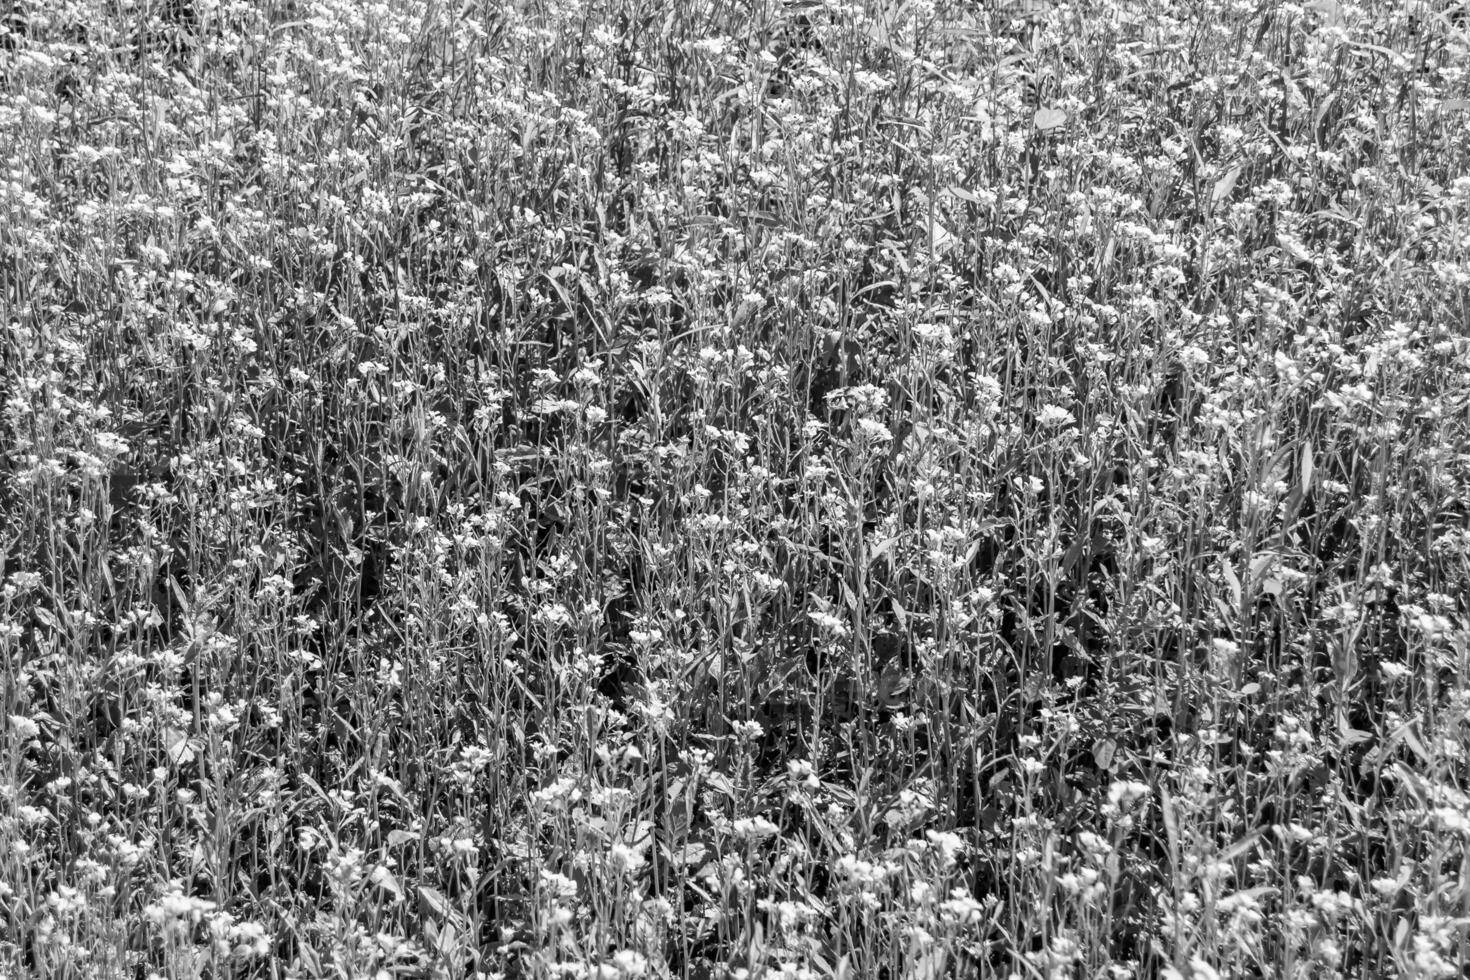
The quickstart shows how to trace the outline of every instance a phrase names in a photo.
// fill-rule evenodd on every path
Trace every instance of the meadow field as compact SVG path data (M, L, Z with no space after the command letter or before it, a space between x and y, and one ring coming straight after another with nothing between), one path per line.
M1470 7L1462 0L376 0L0 0L0 235L0 979L896 980L900 979L1470 977Z

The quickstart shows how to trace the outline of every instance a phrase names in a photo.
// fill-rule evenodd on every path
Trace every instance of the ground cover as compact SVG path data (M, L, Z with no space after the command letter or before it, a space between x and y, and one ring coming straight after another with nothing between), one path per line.
M1470 700L1470 28L1464 3L834 2L61 0L13 5L0 31L0 934L0 976L845 978L1461 976L1469 948Z

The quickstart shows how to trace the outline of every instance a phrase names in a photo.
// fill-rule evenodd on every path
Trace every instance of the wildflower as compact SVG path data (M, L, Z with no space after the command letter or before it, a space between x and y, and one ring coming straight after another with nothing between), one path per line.
M536 401L532 408L533 413L540 415L552 415L561 412L572 412L580 409L580 403L571 399L558 399L547 397L542 397Z
M561 901L570 901L576 897L578 890L576 881L562 874L543 868L538 872L543 885L547 887L553 897Z
M836 864L836 870L852 884L858 886L869 886L881 883L885 874L885 869L872 863L849 854L840 857Z
M1379 669L1390 681L1399 680L1407 676L1412 673L1412 669L1401 663L1394 661L1385 660L1379 663Z
M1370 884L1372 888L1380 895L1384 897L1392 897L1402 890L1403 886L1403 882L1392 878L1383 877L1373 879Z
M788 931L794 930L803 924L816 918L821 914L820 910L807 903L786 900L778 901L770 899L762 899L756 905L767 914L779 920L782 929Z
M234 922L229 928L228 934L231 945L231 955L241 958L263 957L269 953L271 946L269 934L264 926L253 921Z
M645 976L647 969L647 961L640 953L630 950L621 950L613 954L609 961L599 966L593 975L602 980L620 980Z
M767 819L758 816L753 818L744 818L735 820L732 825L734 835L740 838L754 840L773 836L779 832L779 827Z
M25 742L37 737L40 731L39 727L31 718L20 715L9 715L9 721L11 728L17 735L20 741Z
M1435 809L1432 815L1435 823L1441 832L1448 834L1470 835L1470 817L1460 810L1449 806L1442 806Z
M21 594L31 591L40 587L43 581L42 575L34 572L16 571L9 576L7 584Z
M913 331L920 341L927 344L946 346L953 342L953 336L950 330L944 325L926 321L914 324Z
M355 883L362 877L363 871L362 867L364 854L360 848L351 847L344 851L335 851L328 856L328 871L331 878L342 885L350 885Z
M478 846L472 838L464 836L460 836L447 839L447 848L452 856L465 858L472 862L477 858L479 850Z
M811 620L820 628L836 637L842 637L848 634L848 627L841 619L829 613L818 610L814 610L808 613Z
M789 779L799 787L811 790L818 789L821 785L811 762L807 760L792 760L787 763L788 775Z
M493 759L493 754L487 749L478 745L467 745L461 747L460 753L461 757L453 766L453 774L455 779L462 784L467 786L473 784L478 774L482 772Z
M1037 415L1037 420L1040 425L1046 428L1060 428L1074 424L1075 420L1071 412L1059 406L1050 404L1043 407Z
M713 36L697 40L693 45L693 49L709 57L718 57L724 54L730 39L724 36Z
M610 846L608 856L609 864L616 870L630 874L635 872L644 864L644 857L637 851L622 843L614 843Z
M732 726L737 737L744 742L754 742L764 734L764 728L759 722L754 720L735 722Z
M216 908L217 903L184 895L182 882L171 881L167 890L158 900L145 907L144 914L149 920L169 933L181 932L202 921L205 915Z
M941 863L946 869L952 865L959 855L963 854L966 849L966 843L958 835L948 832L930 830L925 833L928 841L940 857Z
M983 905L961 889L955 889L950 893L951 897L941 904L941 913L945 920L962 925L972 925L979 922L984 911Z
M1108 795L1108 801L1112 806L1121 808L1126 807L1150 795L1152 789L1146 784L1134 781L1118 781L1111 784Z
M891 431L881 423L875 420L866 418L857 420L857 436L860 443L871 445L884 444L891 442L893 438Z
M1187 976L1174 967L1166 967L1161 975L1167 978L1177 978L1177 980L1219 980L1220 974L1200 957L1192 957L1189 967L1190 972Z

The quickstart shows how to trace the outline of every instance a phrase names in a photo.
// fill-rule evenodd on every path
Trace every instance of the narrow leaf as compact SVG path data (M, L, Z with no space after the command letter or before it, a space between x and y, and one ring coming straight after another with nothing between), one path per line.
M453 910L447 898L435 888L421 884L418 888L419 908L420 914L426 921L443 921L450 917Z
M1225 203L1229 198L1243 169L1241 164L1236 164L1217 180L1212 190L1211 197L1211 203L1215 206L1219 206Z
M1221 562L1221 568L1222 574L1230 590L1233 603L1233 609L1237 612L1241 610L1243 603L1243 590L1242 585L1234 570L1228 562Z

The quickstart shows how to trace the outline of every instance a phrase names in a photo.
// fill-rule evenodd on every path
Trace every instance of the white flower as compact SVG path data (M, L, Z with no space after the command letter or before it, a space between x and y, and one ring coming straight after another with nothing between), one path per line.
M811 762L806 760L794 760L787 763L788 775L792 782L808 789L816 789L820 787L820 781Z
M229 926L229 940L233 944L232 955L239 958L244 958L264 956L270 951L270 938L264 926L255 921L243 921Z
M942 864L947 867L954 863L956 856L965 852L966 844L959 836L953 833L930 830L926 832L927 839L940 856Z
M984 910L983 906L972 897L966 894L959 888L951 892L951 898L942 904L941 909L946 919L965 924L972 924L979 921Z
M1037 421L1045 428L1058 428L1074 424L1075 420L1073 416L1068 410L1056 405L1045 405L1037 415Z
M848 628L842 620L829 613L815 610L808 613L812 621L820 628L838 637L846 636Z
M610 846L608 856L609 864L614 868L631 874L637 871L645 861L641 854L625 844L616 841Z
M773 836L779 831L777 825L762 817L736 819L733 823L732 828L735 836L745 839L760 839Z
M170 883L169 890L155 902L145 907L143 915L155 924L171 930L180 928L186 925L200 922L205 914L214 910L217 906L214 902L184 895L181 884L176 881Z
M696 41L693 46L695 50L709 57L718 57L724 53L729 39L723 36L713 36Z
M565 875L542 868L539 872L540 879L554 897L563 901L567 901L576 897L578 890L577 882Z
M532 408L533 413L541 415L550 415L565 411L576 411L580 406L577 401L568 399L556 399L548 397L542 397L535 402Z
M620 950L612 956L612 964L618 971L620 977L640 977L645 974L647 966L645 958L638 952L630 950Z
M859 441L874 443L890 443L893 438L892 434L888 428L876 420L864 418L859 420L856 425Z
M1108 795L1109 803L1115 807L1125 806L1150 795L1152 789L1146 784L1134 781L1119 781L1111 784Z

